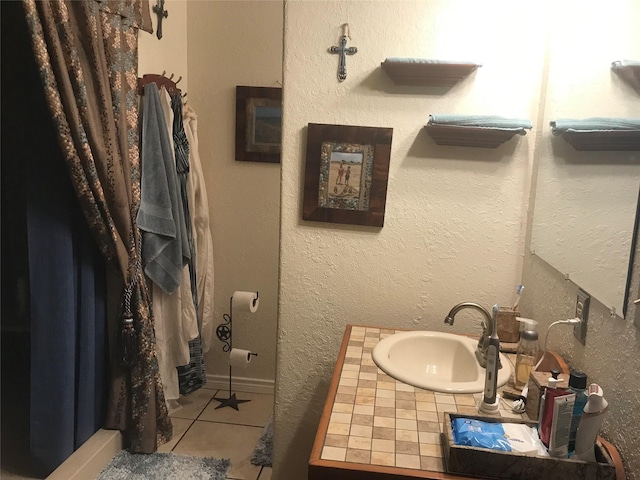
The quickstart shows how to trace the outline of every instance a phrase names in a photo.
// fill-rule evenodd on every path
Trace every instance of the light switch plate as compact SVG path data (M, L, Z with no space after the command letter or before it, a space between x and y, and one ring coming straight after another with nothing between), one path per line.
M587 329L590 298L589 294L581 289L579 289L577 295L575 316L582 321L578 324L574 325L574 335L584 346L586 343L586 339Z

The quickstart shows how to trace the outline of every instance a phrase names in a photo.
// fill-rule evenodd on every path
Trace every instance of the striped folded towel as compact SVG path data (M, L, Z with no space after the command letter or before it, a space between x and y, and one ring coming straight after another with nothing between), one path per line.
M452 61L442 60L428 59L416 58L394 57L389 57L385 59L385 63L401 63L424 64L441 64L445 65L449 64L454 65L464 64L481 66L481 65L474 61Z
M628 67L640 67L640 61L630 60L620 60L612 62L611 67L611 68L616 69L622 69Z
M567 132L587 132L610 131L631 131L640 130L640 118L615 118L594 117L582 119L559 119L550 122L552 129L552 133L557 134L561 134Z
M503 130L510 131L514 131L521 135L526 135L525 129L532 129L532 122L527 119L509 118L498 116L464 115L429 115L429 125L472 127Z

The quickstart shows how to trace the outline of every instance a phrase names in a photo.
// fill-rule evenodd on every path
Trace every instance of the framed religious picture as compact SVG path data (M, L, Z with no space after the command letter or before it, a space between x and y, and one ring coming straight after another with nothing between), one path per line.
M317 221L383 227L384 219L393 128L385 128L319 124L308 124L303 209L303 219Z
M236 124L235 157L236 161L244 161L280 163L282 120L282 89L273 87L260 87L236 86Z

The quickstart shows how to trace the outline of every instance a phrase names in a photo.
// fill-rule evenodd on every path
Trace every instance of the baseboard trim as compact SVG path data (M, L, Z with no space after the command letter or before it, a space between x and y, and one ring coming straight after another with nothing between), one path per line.
M275 381L271 380L232 376L232 390L235 391L253 393L274 394L275 388ZM229 375L207 374L207 388L215 388L227 391L229 387Z
M120 431L116 430L112 430L100 429L82 445L55 470L47 478L47 480L83 480L91 478L96 478L101 471L109 464L115 455L122 450L122 436Z

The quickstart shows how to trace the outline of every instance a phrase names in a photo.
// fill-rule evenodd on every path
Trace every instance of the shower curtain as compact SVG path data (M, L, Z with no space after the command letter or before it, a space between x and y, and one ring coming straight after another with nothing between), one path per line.
M80 210L61 157L54 132L47 132L45 128L40 128L37 137L37 147L30 150L35 154L28 159L29 167L27 179L27 217L31 326L30 453L32 467L44 474L49 474L104 424L106 400L106 372L105 273L104 263Z
M135 452L151 452L171 438L172 430L164 400L155 351L155 342L149 294L140 263L140 234L133 221L140 201L140 173L137 122L137 32L141 28L151 31L148 4L141 0L23 0L34 52L49 109L69 175L82 211L109 271L115 272L116 295L108 288L107 311L111 312L106 319L109 342L109 386L106 427L122 430L128 447ZM129 317L133 319L132 330L124 320ZM132 347L123 358L123 346Z

